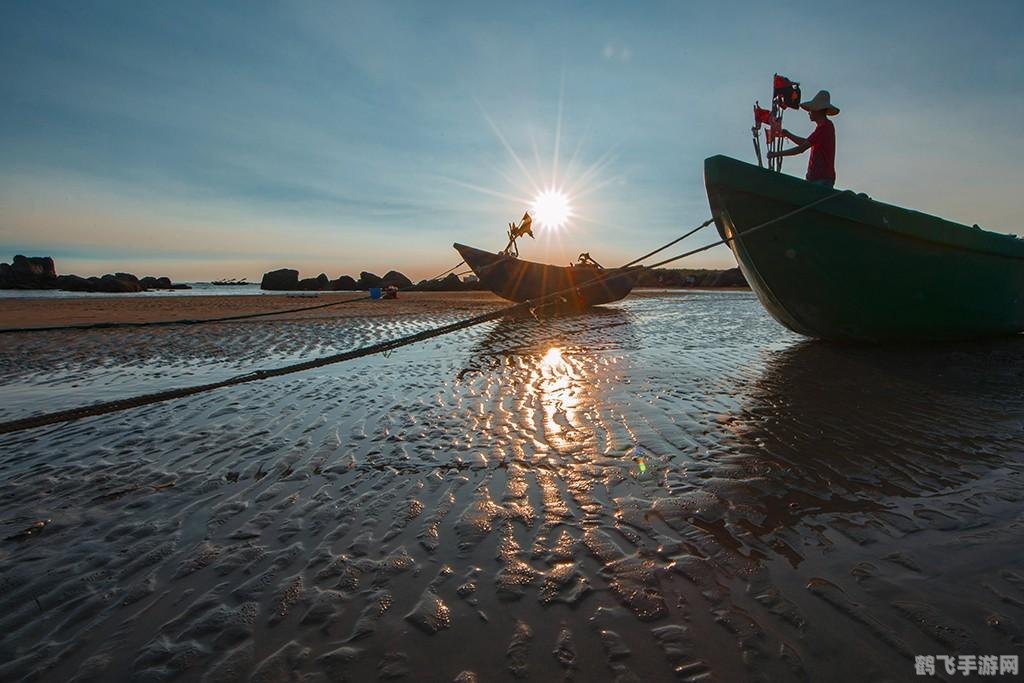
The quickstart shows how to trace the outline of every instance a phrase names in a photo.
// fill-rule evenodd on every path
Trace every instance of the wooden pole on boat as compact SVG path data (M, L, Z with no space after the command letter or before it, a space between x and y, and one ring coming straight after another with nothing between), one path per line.
M784 112L784 108L780 108L779 112L778 127L776 141L778 145L777 168L776 170L781 173L781 170L783 162L783 158L781 154L784 145L785 139L782 133L783 128L782 123Z

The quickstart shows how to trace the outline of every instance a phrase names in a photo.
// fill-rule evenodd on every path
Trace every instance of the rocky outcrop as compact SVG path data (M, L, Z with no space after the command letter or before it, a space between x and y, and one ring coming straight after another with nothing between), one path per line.
M260 288L265 290L290 291L346 291L367 290L373 287L386 287L392 285L404 290L413 284L404 274L393 270L388 272L383 278L373 273L362 271L358 280L348 275L343 275L332 281L323 272L314 278L299 279L299 271L291 269L280 269L264 274Z
M359 289L358 284L355 279L347 275L343 275L331 282L331 289L334 291L354 291Z
M315 278L307 278L299 280L298 289L302 291L331 291L331 283L328 277L323 272Z
M455 274L451 273L441 280L423 280L416 284L415 289L419 291L466 291L479 289L480 285L476 282L464 282Z
M143 291L143 288L138 278L132 274L122 273L112 274L105 275L98 279L97 287L96 291L114 293L130 293ZM89 278L91 283L95 278Z
M144 289L174 289L175 287L167 277L142 277L140 283Z
M84 278L76 275L57 275L52 257L28 257L17 255L11 264L0 264L0 289L60 289L64 291L126 293L138 292L150 289L191 289L187 284L173 284L168 277L145 277L141 279L131 273L118 273L95 277Z
M364 271L360 273L360 277L358 281L358 287L362 290L367 290L371 288L381 287L382 286L383 279L375 274Z
M367 271L362 271L357 279L347 275L340 276L332 281L323 273L316 277L299 279L298 271L291 269L280 269L264 274L261 286L263 290L294 291L346 291L367 290L371 288L395 286L400 290L443 291L464 291L481 289L479 282L465 282L453 273L442 280L422 281L415 285L407 276L396 270L390 270L382 277Z
M261 289L265 290L282 291L297 291L299 286L298 271L296 270L285 268L273 271L264 274L261 283Z
M411 287L413 283L410 279L403 274L392 269L391 271L387 272L382 279L382 286L394 286L400 289L405 289Z
M96 291L96 283L88 279L75 275L62 275L57 277L57 288L64 291L81 292L91 292ZM97 280L95 277L93 280Z
M57 276L53 259L49 257L26 257L22 255L16 255L11 264L0 264L0 289L53 289L57 287Z

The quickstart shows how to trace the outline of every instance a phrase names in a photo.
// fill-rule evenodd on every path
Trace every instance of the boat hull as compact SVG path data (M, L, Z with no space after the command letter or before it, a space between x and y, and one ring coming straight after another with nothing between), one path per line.
M705 185L719 233L728 243L744 275L766 309L782 324L801 335L832 340L864 342L953 340L1015 334L1024 329L1024 241L873 201L864 195L843 194L744 237L742 232L833 194L834 190L718 155L705 160Z
M453 245L486 288L499 296L518 303L543 300L543 305L563 309L576 310L620 300L629 294L635 283L633 272L616 269L602 269L591 266L572 266L562 267L528 261L506 255L493 253L457 243Z

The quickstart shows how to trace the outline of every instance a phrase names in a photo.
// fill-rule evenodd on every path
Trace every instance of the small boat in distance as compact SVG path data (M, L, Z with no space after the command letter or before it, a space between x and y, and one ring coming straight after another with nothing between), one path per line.
M518 303L544 298L556 293L560 294L543 303L559 309L578 310L619 300L629 294L635 283L635 271L603 268L586 255L582 255L580 264L563 267L527 261L506 253L493 253L457 243L453 245L486 288L499 296Z
M778 321L798 334L831 340L862 342L956 340L1014 334L1024 331L1024 239L951 222L926 214L877 202L862 194L847 192L828 199L834 190L726 157L716 155L705 160L705 186L719 233L728 243L746 279L768 312ZM820 204L745 236L743 232L820 200Z

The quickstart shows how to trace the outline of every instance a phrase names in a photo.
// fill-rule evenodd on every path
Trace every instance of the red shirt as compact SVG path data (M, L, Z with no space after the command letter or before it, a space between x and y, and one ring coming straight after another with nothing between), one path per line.
M807 173L806 177L807 181L823 180L834 181L836 177L835 166L835 130L832 122L827 119L817 124L816 128L807 139L811 146Z

